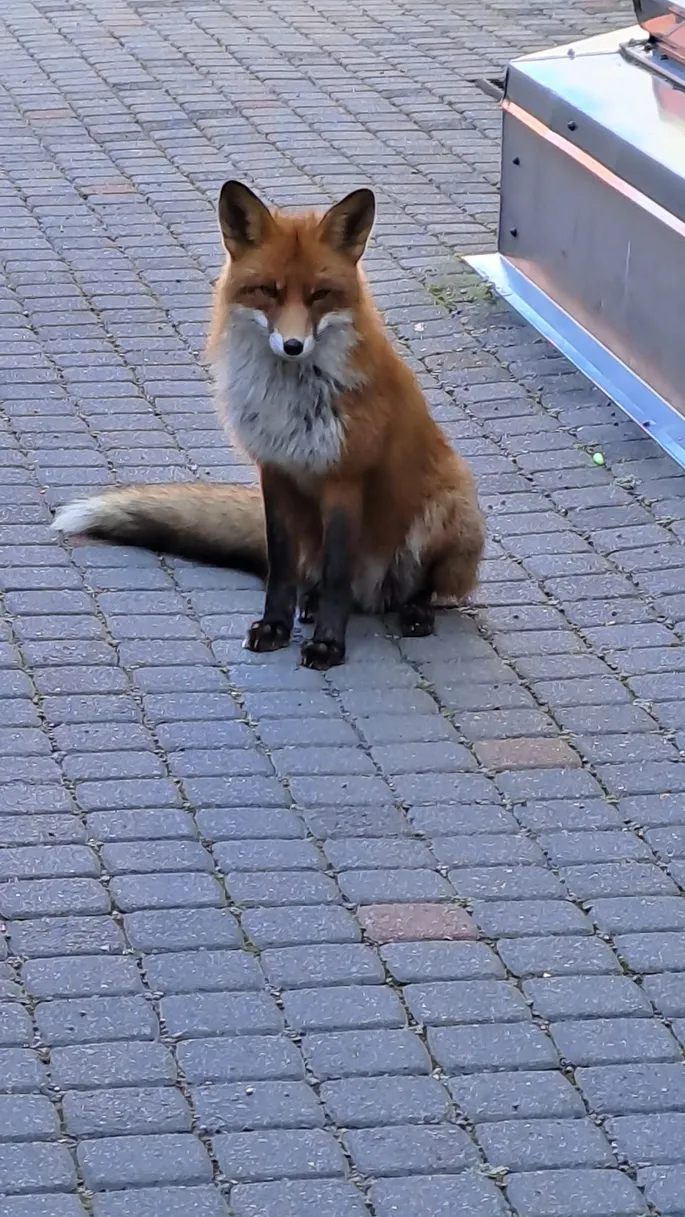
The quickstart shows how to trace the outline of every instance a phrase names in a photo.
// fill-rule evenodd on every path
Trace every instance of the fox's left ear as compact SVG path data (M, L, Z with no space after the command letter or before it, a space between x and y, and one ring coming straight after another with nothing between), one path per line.
M363 188L351 193L327 211L320 223L321 236L332 248L348 257L356 264L363 255L375 219L375 198L371 189Z

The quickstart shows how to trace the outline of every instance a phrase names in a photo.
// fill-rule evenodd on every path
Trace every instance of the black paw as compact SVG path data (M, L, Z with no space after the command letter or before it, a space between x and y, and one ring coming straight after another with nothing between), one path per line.
M280 623L268 623L263 620L255 621L250 627L245 640L245 647L254 652L268 652L283 648L288 645L291 632L289 627Z
M302 644L301 652L303 665L308 668L323 671L343 663L345 658L345 646L333 641L309 639Z
M435 616L433 609L415 605L406 605L399 610L399 624L402 637L425 637L434 634Z
M320 596L317 588L313 588L303 592L300 596L298 606L298 620L304 624L312 624L315 620L316 615L318 611Z

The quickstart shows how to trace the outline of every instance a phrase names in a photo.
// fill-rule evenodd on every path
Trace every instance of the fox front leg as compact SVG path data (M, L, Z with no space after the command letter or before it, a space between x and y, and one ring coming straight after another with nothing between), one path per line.
M322 570L315 627L312 638L302 644L302 658L304 666L320 670L325 670L344 662L347 626L352 607L352 582L360 537L362 500L359 486L335 483L324 488L322 506L323 538Z
M295 552L289 526L289 513L287 509L287 487L277 473L264 467L261 471L261 480L265 512L268 561L269 565L263 617L250 626L245 643L247 649L258 652L273 651L287 646L291 636L294 620L297 590Z

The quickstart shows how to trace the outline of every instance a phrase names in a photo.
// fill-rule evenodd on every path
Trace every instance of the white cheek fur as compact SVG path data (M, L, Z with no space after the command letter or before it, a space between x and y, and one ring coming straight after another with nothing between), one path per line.
M283 344L283 338L277 330L272 330L269 335L269 345L271 349L276 355L283 356L285 355Z
M316 336L317 338L328 329L335 327L342 327L351 325L353 322L352 314L348 311L336 311L324 315L320 320L316 328Z

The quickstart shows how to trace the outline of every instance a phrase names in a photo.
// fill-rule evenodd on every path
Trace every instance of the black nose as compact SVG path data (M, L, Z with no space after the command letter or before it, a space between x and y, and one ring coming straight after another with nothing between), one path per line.
M304 349L303 341L293 338L284 341L283 348L285 353L289 356L295 357L301 355Z

